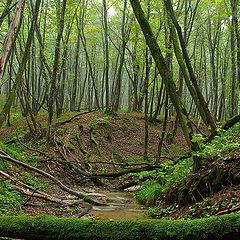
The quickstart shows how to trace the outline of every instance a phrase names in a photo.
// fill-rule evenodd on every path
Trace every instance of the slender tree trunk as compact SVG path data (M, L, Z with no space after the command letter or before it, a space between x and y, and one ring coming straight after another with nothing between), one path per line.
M64 24L66 7L66 0L63 0L62 5L58 30L56 41L55 50L54 64L53 67L51 82L49 97L48 108L48 122L47 137L49 141L51 137L52 122L53 120L54 107L54 103L56 99L56 92L57 88L56 83L57 85L57 79L59 71L59 64L60 50L60 46L64 28ZM60 6L60 1L59 4Z
M28 60L29 58L31 46L34 36L34 32L38 17L41 0L36 0L34 12L33 17L26 44L25 49L19 68L14 85L13 86L9 95L2 111L0 114L0 128L2 127L4 122L6 119L7 115L9 112L14 101L18 90L21 85L22 81L22 77Z
M5 7L0 17L0 29L1 27L1 26L5 18L9 13L11 9L12 0L7 0Z
M186 48L186 44L183 37L181 28L176 18L172 5L171 0L164 0L165 6L170 17L176 29L180 43L183 55L190 77L191 80L202 107L204 109L206 121L209 123L207 124L211 127L211 131L214 135L216 132L216 124L211 114L207 104L199 88L197 81L191 62Z
M146 40L148 46L155 61L157 67L164 82L167 91L176 111L187 143L190 148L192 148L191 137L191 131L188 124L187 114L177 90L176 86L171 76L170 69L166 64L165 60L154 35L150 26L145 16L140 4L138 0L130 0L134 13L139 23Z
M106 92L105 99L105 106L106 112L108 112L110 111L109 100L109 49L108 32L108 27L107 10L107 5L106 0L103 0L103 18L104 34L105 52L105 69L104 73L105 91Z
M25 0L19 0L14 14L12 20L6 37L3 46L3 50L0 56L0 82L1 82L3 77L6 63L13 41L14 37L14 32L17 27L22 12L24 8Z

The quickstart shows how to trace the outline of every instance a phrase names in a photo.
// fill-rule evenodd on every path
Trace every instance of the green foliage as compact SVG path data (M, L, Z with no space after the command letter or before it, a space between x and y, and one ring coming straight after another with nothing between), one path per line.
M203 135L198 133L194 133L196 134L193 134L192 138L192 142L196 142L199 143L203 141L204 139Z
M35 175L34 177L31 173L25 172L24 171L24 176L25 180L24 182L29 185L30 185L35 188L39 190L43 190L43 189L47 188L48 185L41 182L39 180Z
M138 202L142 204L152 205L156 203L157 198L161 196L163 187L158 183L155 183L150 181L150 182L145 183L145 186L142 188L136 191L135 196Z
M0 215L7 215L19 212L19 208L18 207L21 203L23 198L22 198L21 194L9 186L10 181L2 181L4 182L0 182ZM24 152L23 146L19 144L14 144L10 146L7 146L1 142L0 143L0 149L8 153L12 157L30 164L32 165L36 165L37 163L37 158L33 156L28 156L26 152ZM22 171L21 174L22 181L29 185L30 185L40 190L46 188L47 185L40 182L38 178L32 175L31 173ZM12 168L10 163L3 160L0 160L0 170L5 170L9 168ZM18 173L15 174L16 178L20 177Z
M13 144L9 146L0 141L0 149L6 152L12 157L27 163L32 165L36 165L38 160L37 157L32 155L30 156L25 152L25 148L20 144Z
M17 126L15 130L16 131L11 131L7 132L3 139L2 140L3 142L7 142L12 140L16 138L17 136L19 137L23 136L26 132L26 129L22 126Z
M230 214L230 215L212 218L196 220L177 220L173 221L161 220L125 221L112 221L86 220L74 218L35 217L27 217L23 216L15 217L0 217L0 236L4 237L25 238L26 235L28 239L62 239L77 239L88 240L92 239L103 240L135 240L146 239L179 240L202 240L206 239L217 240L229 239L234 240L239 240L240 214Z
M4 182L0 182L0 216L3 215L9 215L16 214L17 210L19 210L18 208L20 205L22 201L22 198L19 192L18 192L7 185L8 182L6 181L2 181Z
M148 205L153 205L155 202L164 192L165 191L176 183L182 182L184 178L192 172L192 159L190 158L179 162L179 163L175 165L171 162L167 162L162 164L160 169L158 170L141 172L141 173L132 174L132 176L134 176L139 179L140 183L142 178L143 179L147 177L153 179L152 181L148 181L144 183L142 188L136 192L136 198L140 203L144 204L148 203Z
M229 159L227 158L231 158L231 152L240 148L240 124L238 124L226 131L223 131L220 135L215 137L212 141L212 142L208 144L202 145L202 150L198 151L199 152L193 153L197 156L204 158L210 158L218 155L218 159L227 160Z

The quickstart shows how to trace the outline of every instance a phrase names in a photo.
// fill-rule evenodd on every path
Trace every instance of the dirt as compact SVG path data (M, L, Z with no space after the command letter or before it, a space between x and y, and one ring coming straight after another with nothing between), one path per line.
M144 213L144 208L134 203L132 194L127 192L115 192L116 188L124 178L99 180L97 183L98 187L95 186L96 182L86 179L77 172L69 168L69 166L61 163L61 161L70 163L77 168L85 170L93 174L114 172L121 171L124 164L124 169L134 166L135 163L147 163L143 160L144 146L144 116L140 113L120 113L114 116L109 116L99 112L93 112L80 115L73 120L62 124L56 124L53 130L54 136L52 143L46 143L46 139L41 137L26 135L26 137L21 139L25 145L31 146L32 150L25 149L29 155L37 155L39 159L39 167L44 170L59 178L63 183L72 188L82 191L86 190L86 194L94 192L98 195L104 195L108 197L94 196L98 200L108 202L108 207L100 207L94 206L90 210L88 205L82 204L71 207L61 207L32 198L22 209L26 215L32 215L47 214L64 217L81 217L83 212L85 212L84 217L92 218L121 219L142 219L146 217ZM197 202L191 203L187 202L181 206L177 203L167 204L159 204L159 207L167 211L159 217L167 217L171 219L186 218L196 218L213 215L229 206L236 206L240 201L239 189L236 185L231 188L227 187L212 193L209 199L202 196ZM164 142L164 149L163 154L167 157L161 161L172 159L177 159L187 148L185 140L179 127L173 143L169 146L168 137ZM161 122L156 125L149 123L149 140L148 153L149 159L148 163L152 164L155 160L162 123ZM3 129L0 133L0 139L8 138L9 133L12 137L14 132L19 127L28 128L24 119L10 127ZM69 197L57 187L51 184L45 191L55 196ZM203 174L216 165L215 159L207 159L205 163L205 167L200 174ZM40 116L36 119L42 123L47 121L47 116ZM226 166L233 169L239 161L234 162L229 162ZM172 131L174 121L168 122L168 132ZM39 176L39 179L44 182L49 183L49 181ZM37 149L46 154L45 155L33 150ZM201 127L206 133L206 129ZM80 139L81 147L79 144Z

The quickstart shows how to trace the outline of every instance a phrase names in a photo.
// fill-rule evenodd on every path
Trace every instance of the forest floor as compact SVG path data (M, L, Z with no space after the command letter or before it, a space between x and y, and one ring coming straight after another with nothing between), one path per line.
M114 116L110 116L100 112L93 112L89 113L77 113L66 114L60 119L55 121L52 143L48 144L43 136L26 134L27 129L26 120L16 121L13 125L0 131L0 140L12 151L18 152L17 157L27 159L28 163L48 172L60 180L67 186L77 191L81 191L104 203L108 206L97 207L82 203L78 206L62 206L32 197L25 197L19 205L12 204L12 209L28 215L46 214L60 216L80 217L84 215L91 218L126 219L140 219L145 218L147 213L148 217L176 219L181 218L197 218L215 215L222 211L238 211L240 200L240 170L239 158L240 148L237 144L240 139L240 133L230 134L217 140L228 146L233 144L223 151L210 146L208 152L202 152L203 166L197 174L192 174L192 159L188 158L177 163L179 158L187 154L187 146L179 127L173 141L170 141L174 123L171 119L168 123L168 133L163 145L162 158L156 161L158 143L162 125L161 120L157 125L149 124L149 135L148 160L143 160L144 146L144 116L140 113L120 113ZM48 193L61 199L74 199L44 177L23 171L15 166L8 167L6 171L14 176L18 175L22 181L30 184ZM47 116L38 116L37 120L44 128L47 120ZM142 171L137 170L151 166L159 166L154 169ZM80 170L88 172L88 177L84 176ZM203 133L207 131L203 127L198 126ZM136 204L136 200L140 202L143 206ZM231 139L230 135L234 135Z

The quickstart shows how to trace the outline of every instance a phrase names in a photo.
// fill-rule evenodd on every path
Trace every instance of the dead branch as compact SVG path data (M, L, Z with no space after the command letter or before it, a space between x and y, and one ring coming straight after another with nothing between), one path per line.
M239 114L235 116L226 121L224 125L221 127L225 130L227 130L233 126L240 121L240 114Z
M220 211L215 214L215 216L217 216L225 214L231 214L229 213L240 211L240 204L237 205L237 206L233 208Z
M90 178L117 178L124 175L132 173L138 173L144 171L148 171L155 170L162 167L161 165L147 165L149 166L144 166L140 168L132 168L120 171L121 172L116 172L106 173L91 175L87 176Z
M56 184L64 191L68 192L68 193L77 197L91 204L98 205L102 205L104 204L94 200L93 199L84 193L83 192L79 192L69 188L65 185L59 180L50 174L46 172L35 167L29 165L25 163L13 158L5 152L1 150L0 151L0 158L5 159L3 160L9 161L13 163L21 166L28 170L30 170L39 174L46 177L52 181Z
M88 215L88 213L92 208L92 206L90 206L86 208L79 214L78 218L80 218L86 215L87 213Z
M60 199L50 195L35 188L26 184L11 176L7 173L2 171L0 171L0 175L5 179L11 180L12 181L16 183L18 185L13 184L9 184L10 186L11 187L17 190L23 194L27 196L39 198L44 200L56 203L63 205L68 204L68 202L64 202L64 201ZM30 200L29 198L25 203ZM25 188L27 189L24 189ZM29 191L30 190L32 191Z
M34 192L32 192L21 187L16 185L10 184L9 185L10 187L18 191L27 196L32 197L38 198L43 200L52 202L57 203L63 205L67 204L63 201L54 197L51 198L48 196Z
M55 124L56 128L57 126L61 126L67 123L69 123L75 119L78 119L79 116L88 114L94 112L99 111L99 109L93 109L93 110L86 112L79 113L75 115L69 119ZM82 109L85 110L87 109Z
M37 149L33 148L30 147L26 145L22 142L21 142L19 138L17 137L18 142L24 147L29 150L33 152L37 152L38 153L41 155L43 155L43 156L48 158L49 159L53 159L53 156L49 155L46 153Z

